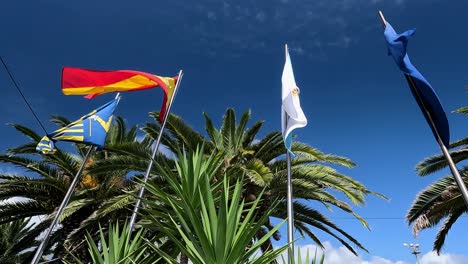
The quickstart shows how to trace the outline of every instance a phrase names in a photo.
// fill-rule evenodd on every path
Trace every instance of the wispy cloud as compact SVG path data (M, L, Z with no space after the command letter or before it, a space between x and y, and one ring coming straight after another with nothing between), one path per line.
M302 1L299 6L296 1L284 0L273 0L267 4L256 1L242 1L226 0L220 1L202 0L195 3L187 3L184 7L184 17L191 18L183 20L184 28L178 33L186 39L193 39L194 52L212 57L219 56L235 57L247 51L265 53L276 52L278 48L278 43L295 42L297 51L300 55L308 55L313 54L313 58L325 58L327 53L332 53L337 49L348 49L360 43L360 35L366 34L364 28L369 29L365 22L375 19L376 6L383 0L343 0L329 1L325 0L311 1ZM394 0L385 4L397 6L403 4L403 0Z

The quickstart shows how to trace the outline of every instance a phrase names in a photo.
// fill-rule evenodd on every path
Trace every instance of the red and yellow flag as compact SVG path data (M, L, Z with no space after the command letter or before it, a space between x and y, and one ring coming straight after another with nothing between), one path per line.
M134 91L154 88L158 86L162 88L164 95L163 104L160 113L160 120L162 121L174 92L177 77L163 77L143 72L130 70L102 71L68 67L64 67L62 71L62 90L65 95L86 95L85 98L91 99L101 94L111 92Z

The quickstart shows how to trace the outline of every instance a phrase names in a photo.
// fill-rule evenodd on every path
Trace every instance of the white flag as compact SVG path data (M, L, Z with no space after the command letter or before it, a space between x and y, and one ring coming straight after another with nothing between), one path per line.
M302 110L300 105L299 94L300 91L296 84L292 67L291 62L288 51L287 44L285 47L286 55L286 59L283 71L282 80L282 132L285 146L292 155L291 148L292 137L291 133L294 129L304 127L307 125L307 119L304 114Z

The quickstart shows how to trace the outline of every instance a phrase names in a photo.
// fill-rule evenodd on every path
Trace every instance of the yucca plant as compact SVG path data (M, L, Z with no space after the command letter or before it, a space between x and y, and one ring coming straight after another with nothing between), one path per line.
M325 256L323 252L322 253L320 257L317 255L317 248L313 257L313 259L310 253L309 249L307 249L305 257L302 256L301 248L299 246L296 251L297 252L297 256L293 258L293 263L300 264L323 264L325 259ZM284 255L281 255L282 262L280 263L284 264L288 264L286 259Z
M157 165L162 177L166 179L169 187L163 190L160 186L149 183L145 186L154 198L145 202L146 206L141 216L149 222L146 227L160 230L194 264L249 263L269 263L273 261L285 250L287 246L269 250L260 256L256 256L260 248L278 229L282 223L276 226L259 239L255 239L255 235L266 222L274 207L260 215L255 214L261 200L261 194L252 202L245 202L242 194L243 184L241 179L231 186L227 175L217 181L214 177L218 173L223 163L222 156L212 155L208 157L203 154L204 150L198 147L195 151L188 154L184 153L177 156L176 171L170 170L168 166ZM169 263L178 263L174 258L150 242L149 245Z
M135 234L130 241L131 235L128 229L126 223L121 230L118 223L114 225L109 225L110 229L108 232L108 236L106 239L105 230L100 226L99 230L100 238L98 243L95 242L92 236L88 233L86 236L86 240L88 247L89 253L94 264L122 264L145 263L150 263L145 261L145 253L148 247L143 240L142 235L143 230L141 230ZM72 263L85 264L78 257L74 257L75 261L66 263Z

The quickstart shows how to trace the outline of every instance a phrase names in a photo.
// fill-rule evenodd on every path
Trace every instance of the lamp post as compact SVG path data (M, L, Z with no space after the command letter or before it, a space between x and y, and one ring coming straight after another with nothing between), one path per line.
M411 249L411 254L415 255L416 260L416 264L420 264L419 263L418 253L419 254L422 252L419 249L420 245L418 244L411 244L403 243L403 246L407 247Z

